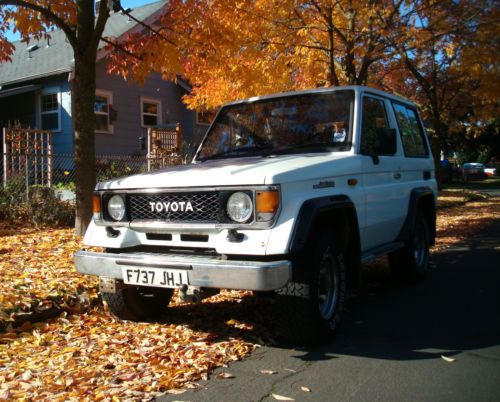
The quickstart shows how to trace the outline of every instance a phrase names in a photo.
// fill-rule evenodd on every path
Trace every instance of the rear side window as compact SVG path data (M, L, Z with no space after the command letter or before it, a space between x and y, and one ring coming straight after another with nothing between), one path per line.
M428 151L424 136L424 133L418 119L417 112L413 109L397 103L393 103L395 114L402 140L405 155L411 157L419 157L428 156Z

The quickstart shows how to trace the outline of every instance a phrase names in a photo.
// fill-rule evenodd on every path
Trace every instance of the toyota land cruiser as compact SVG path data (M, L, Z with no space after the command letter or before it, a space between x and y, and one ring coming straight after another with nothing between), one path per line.
M436 185L432 155L422 122L414 104L402 98L363 86L348 86L277 94L234 102L221 107L191 163L148 173L97 183L93 201L94 215L84 239L85 245L105 247L105 252L78 251L75 255L76 268L81 273L99 276L102 297L117 316L127 319L138 319L165 311L175 288L184 299L195 300L221 288L275 291L283 302L284 318L295 325L294 337L304 343L323 342L333 334L342 314L347 283L355 283L361 263L388 253L392 273L402 281L423 278L428 268L429 248L435 240Z

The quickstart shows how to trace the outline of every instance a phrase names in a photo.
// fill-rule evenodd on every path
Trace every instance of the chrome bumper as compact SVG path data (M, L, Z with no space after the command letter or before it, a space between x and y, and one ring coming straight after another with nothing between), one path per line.
M118 279L123 279L121 267L126 266L165 268L186 270L188 274L189 285L202 287L266 291L282 288L291 278L291 263L287 260L265 262L257 261L240 261L224 260L217 257L201 256L190 256L171 254L130 253L117 254L113 253L97 253L82 250L74 254L75 265L78 272L89 275L93 275Z

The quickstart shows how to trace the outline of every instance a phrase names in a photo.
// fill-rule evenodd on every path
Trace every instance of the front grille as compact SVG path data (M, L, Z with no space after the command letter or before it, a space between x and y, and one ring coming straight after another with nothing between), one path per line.
M216 223L221 221L220 210L219 192L194 192L192 193L170 193L148 194L128 194L128 211L130 220L159 220L168 222L197 223Z

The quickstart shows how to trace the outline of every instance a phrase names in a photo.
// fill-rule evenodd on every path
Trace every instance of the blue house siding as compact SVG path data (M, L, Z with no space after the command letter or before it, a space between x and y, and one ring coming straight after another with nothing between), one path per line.
M141 99L145 98L161 102L161 124L181 123L184 142L200 141L195 122L194 112L187 110L181 99L186 92L178 85L172 82L163 80L159 74L154 73L147 79L143 85L138 85L125 80L120 76L106 74L106 61L102 61L97 64L96 75L96 92L101 91L108 94L112 97L112 107L117 113L116 119L112 124L112 133L105 133L95 132L96 154L140 154L146 153L140 149L139 137L147 135L147 128L142 126Z
M69 154L73 152L73 131L71 111L71 87L68 81L68 74L65 75L46 80L43 84L42 88L38 91L37 101L38 117L38 122L37 127L41 129L40 106L40 97L45 93L53 93L53 91L57 91L58 95L60 119L60 130L53 130L52 139L54 153L61 154Z
M68 82L68 74L63 74L43 79L27 81L25 85L34 85L37 89L32 91L6 97L0 99L0 127L5 127L12 126L19 123L23 128L41 128L41 97L45 94L53 93L57 94L59 115L59 130L53 130L52 140L54 153L71 153L73 149L73 132L71 114L71 98L70 85Z

